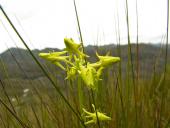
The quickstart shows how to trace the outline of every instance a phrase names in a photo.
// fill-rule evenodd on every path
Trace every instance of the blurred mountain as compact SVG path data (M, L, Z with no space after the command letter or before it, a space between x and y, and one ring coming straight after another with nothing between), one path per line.
M35 79L44 76L41 70L27 50L18 48L11 48L0 54L0 61L1 59L0 68L0 78L4 78L8 77L11 78ZM157 44L156 45L150 44L141 44L143 43L139 44L139 62L140 72L142 75L146 74L151 73L155 66L158 73L162 71L164 65L165 47ZM91 62L94 62L98 60L96 56L96 51L101 55L105 55L108 53L113 56L120 56L121 58L122 66L122 70L125 74L127 69L128 55L128 46L126 45L121 45L119 49L116 45L111 44L111 45L98 46L94 46L90 45L86 47L85 46L85 51L90 57L87 59ZM42 50L40 50L36 49L32 51L35 56L41 63L47 67L49 72L61 71L61 74L59 73L60 76L63 72L60 69L38 57L38 54L41 52L62 51L56 48L46 48ZM132 44L131 47L133 64L135 70L136 67L136 44ZM168 49L168 57L170 54L170 49ZM121 54L118 54L120 50ZM169 62L170 62L169 58L170 58L169 56L168 61Z

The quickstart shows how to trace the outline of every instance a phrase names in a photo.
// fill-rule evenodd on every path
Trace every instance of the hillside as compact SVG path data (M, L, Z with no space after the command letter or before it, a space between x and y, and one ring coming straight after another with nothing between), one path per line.
M43 74L40 69L30 55L28 51L24 49L15 48L11 48L1 54L0 55L1 60L2 60L0 64L0 70L1 78L5 78L8 75L9 78L16 78L31 79L35 79L43 76ZM162 68L163 68L164 58L164 48L162 48L158 45L144 44L140 44L139 47L139 53L140 71L141 75L151 75L147 72L152 72L154 65L157 64L156 67L157 72L161 72ZM114 56L119 56L118 53L118 49L116 45L106 45L104 46L99 46L101 47L93 46L89 46L85 47L85 51L90 57L91 58L87 58L92 62L93 62L97 60L95 53L97 50L101 55L105 55L108 51ZM123 44L120 48L121 52L120 58L121 56L122 68L124 74L126 71L128 56L128 46ZM39 50L33 50L34 55L44 64L48 65L50 72L54 72L53 68L56 68L58 72L59 71L61 71L59 69L48 63L38 57L38 53L42 52L59 51L61 51L59 49L45 48L47 49ZM136 58L136 46L134 43L132 46L132 57L134 66L135 68ZM8 74L4 75L4 70L7 70ZM169 49L169 53L170 55L170 51Z

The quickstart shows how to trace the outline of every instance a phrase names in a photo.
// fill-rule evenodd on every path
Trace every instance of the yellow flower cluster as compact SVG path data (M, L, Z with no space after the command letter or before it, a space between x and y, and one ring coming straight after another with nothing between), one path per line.
M93 91L97 90L98 86L98 82L103 79L100 78L104 69L109 66L115 63L120 61L120 58L107 55L105 56L101 56L96 53L97 56L99 60L98 61L94 63L86 62L86 57L90 57L88 55L84 54L82 48L82 44L76 44L74 40L69 38L65 38L64 41L65 45L65 49L64 50L60 52L40 53L39 56L47 60L61 68L63 70L67 72L67 76L66 79L69 79L74 80L77 76L81 77L81 78L86 86L90 89L95 90ZM87 124L96 123L98 118L99 121L102 121L111 120L111 118L105 115L105 114L98 111L95 111L95 107L96 106L92 105L94 109L95 112L93 113L89 112L85 109L83 107L83 117L84 115L86 121L85 124Z
M85 63L85 61L84 57L89 57L89 56L83 53L82 50L82 45L80 44L75 43L75 41L74 40L69 38L65 38L64 41L66 48L65 47L64 51L58 52L44 53L40 53L39 56L47 60L56 65L67 72L67 75L66 79L73 79L78 75L81 77L87 87L91 89L96 90L98 81L101 80L100 77L102 73L103 69L110 65L119 61L120 61L120 59L119 57L105 56L101 56L96 53L97 57L98 57L99 61L95 63ZM64 62L67 66L63 66L60 62ZM66 54L67 53L70 55L66 56Z

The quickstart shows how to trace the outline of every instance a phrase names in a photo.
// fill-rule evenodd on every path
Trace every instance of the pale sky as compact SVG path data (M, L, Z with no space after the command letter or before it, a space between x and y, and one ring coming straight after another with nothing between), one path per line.
M75 13L74 9L73 0L0 0L0 3L11 19L14 24L28 44L32 49L36 48L40 49L48 47L64 48L64 44L63 39L66 37L70 37L78 41L78 30ZM119 20L120 35L122 44L127 42L127 31L126 27L125 6L125 0L76 0L77 7L84 43L85 45L94 44L102 45L112 43L116 43L117 35L116 37L116 32L118 29L118 22ZM166 0L138 0L138 7L139 29L139 42L160 42L162 37L166 32L166 9L167 5ZM14 33L4 17L0 10L0 52L4 51L7 47L13 47L16 45L19 47L23 47L22 43L20 42L15 33ZM132 41L135 41L136 37L136 0L128 0L129 4L129 9L130 31ZM8 33L8 31L10 33L10 37Z

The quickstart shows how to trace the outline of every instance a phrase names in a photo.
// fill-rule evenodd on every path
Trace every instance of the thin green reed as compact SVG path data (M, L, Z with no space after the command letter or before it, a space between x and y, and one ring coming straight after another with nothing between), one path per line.
M77 26L78 26L79 34L80 41L82 44L82 50L84 54L85 52L83 40L83 38L81 30L80 23L78 15L77 8L75 0L73 0L75 13L76 14ZM78 78L78 93L80 105L80 107L84 105L82 104L83 102L83 94L81 94L82 92L81 87L82 89L82 84L80 78ZM87 65L87 61L85 57L84 59L85 59L86 66Z
M136 87L137 95L138 97L138 93L139 79L139 69L140 65L138 64L140 64L139 59L139 31L138 18L138 0L136 0Z
M168 50L169 36L169 0L167 0L167 21L166 34L166 44L165 57L165 63L164 70L165 76L164 81L166 79L167 71L167 64L168 54Z
M158 128L159 128L163 127L161 125L162 115L164 110L165 100L167 93L168 88L167 90L165 87L166 83L165 85L167 74L167 65L168 55L168 51L169 35L169 0L167 0L167 15L166 19L167 17L166 22L167 20L166 27L166 41L165 54L164 58L165 62L164 66L164 70L162 78L160 81L161 84L160 85L159 89L161 93L161 100L160 111L158 123Z
M20 64L15 56L12 52L10 48L9 50L8 46L7 48L10 53L10 54L15 62L16 62L17 65L24 77L26 77L28 80L29 77L25 70L24 70ZM29 80L29 85L33 87L33 89L37 95L40 99L42 102L42 99L39 93L31 80ZM11 39L15 44L16 47L18 48L15 41L12 37L10 33L7 29L3 23L2 21L2 24L8 34ZM25 62L24 58L25 59L22 54L20 50L19 49L18 53L22 58ZM41 80L37 80L40 82L41 86L44 84ZM20 86L23 90L25 88L20 84ZM32 95L33 93L32 89L31 91L30 89L31 93ZM14 89L13 86L11 86L12 90ZM18 103L19 101L19 99L17 98ZM6 72L5 72L6 74L8 73ZM42 123L44 123L43 120ZM15 97L17 97L16 95ZM35 114L34 115L35 117Z
M86 128L85 124L84 123L84 122L79 114L78 114L67 100L60 90L59 88L53 81L46 71L43 67L42 65L37 59L28 46L24 40L15 27L9 18L7 14L4 10L2 6L0 4L0 9L11 26L12 28L15 32L24 45L26 47L30 54L33 58L34 60L38 65L41 69L45 75L49 80L53 86L54 86L56 90L59 94L63 100L68 106L77 117L83 126L84 127Z
M137 115L138 117L138 107L137 109L138 105L137 107L138 102L137 99L139 99L138 90L139 86L138 88L139 84L139 71L140 67L139 63L140 65L139 58L139 34L138 19L138 0L136 0L136 76L133 76L136 78L136 82L134 84L134 94L135 100L136 114L136 118L138 118ZM141 125L139 124L138 123L138 119L137 120L137 125Z
M78 26L80 38L80 40L82 44L83 53L85 53L83 39L81 30L80 25L78 14L78 13L75 0L73 0L74 4L74 5L76 16ZM93 95L93 90L89 91L91 92L92 99L95 106L96 106L95 102L94 93ZM98 127L100 128L100 124L97 113L96 108L95 110L97 118ZM87 67L87 61L85 57L85 62ZM80 87L78 88L81 88L81 85L79 85ZM80 91L79 89L78 91ZM90 102L91 102L91 101L90 100Z
M138 127L138 117L137 102L136 88L135 81L134 70L133 65L133 61L132 54L131 45L130 34L129 19L128 4L128 0L126 0L126 16L127 30L128 44L128 81L129 79L130 71L131 69L132 77L132 84L134 89L134 93L135 107L135 127ZM129 81L128 83L128 89L129 87Z
M125 106L124 104L123 95L122 91L123 93L123 88L122 84L123 86L122 81L122 61L120 61L119 64L119 74L117 80L117 86L116 90L118 90L118 92L121 104L123 119L123 123L124 121L123 126L123 127L127 127L126 120ZM117 27L116 33L117 41L117 49L118 55L121 59L121 54L122 50L121 52L120 36L120 31L119 20L119 16L117 12L117 26L116 24L115 28Z

